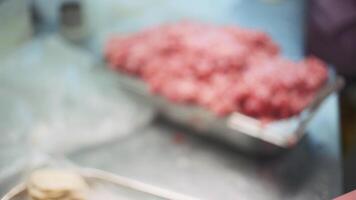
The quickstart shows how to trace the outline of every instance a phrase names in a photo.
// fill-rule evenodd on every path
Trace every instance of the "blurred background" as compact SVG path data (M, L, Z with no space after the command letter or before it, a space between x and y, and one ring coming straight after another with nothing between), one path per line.
M331 199L356 188L356 133L356 0L316 0L197 0L193 1L153 0L0 0L0 192L1 196L26 176L31 168L49 157L63 159L76 165L97 168L147 183L203 199ZM105 44L113 36L130 34L165 23L172 23L181 20L193 20L216 25L233 25L265 32L280 46L281 56L293 61L303 60L306 55L315 55L327 63L330 80L342 76L346 84L341 90L325 97L310 123L299 125L306 128L304 136L294 145L271 155L251 153L213 137L205 137L188 127L179 125L162 117L157 117L157 107L128 93L122 85L122 77L108 69L105 59ZM259 142L241 139L239 143L268 152L271 147L261 148Z

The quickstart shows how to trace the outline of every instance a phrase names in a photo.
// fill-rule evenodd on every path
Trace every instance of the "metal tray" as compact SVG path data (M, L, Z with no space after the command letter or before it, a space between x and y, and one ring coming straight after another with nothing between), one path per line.
M89 200L113 199L127 200L130 199L142 199L161 200L165 199L174 200L199 200L196 198L192 197L181 194L146 184L141 182L116 175L111 173L96 169L90 168L80 168L74 170L82 175L88 183L90 187L90 191L88 199ZM21 183L16 186L1 198L1 200L29 200L29 195L27 194L26 183Z
M338 90L344 85L343 78L338 76L330 79L320 90L311 104L302 112L298 115L284 120L280 120L265 124L255 119L237 112L227 117L219 118L207 110L198 106L172 103L164 98L156 95L152 95L148 90L147 86L143 81L136 77L128 75L118 72L118 80L125 90L133 94L140 99L153 105L161 115L174 122L193 129L201 134L221 140L250 153L265 154L274 154L282 150L289 149L295 146L304 134L307 124L312 118L322 103L329 95Z

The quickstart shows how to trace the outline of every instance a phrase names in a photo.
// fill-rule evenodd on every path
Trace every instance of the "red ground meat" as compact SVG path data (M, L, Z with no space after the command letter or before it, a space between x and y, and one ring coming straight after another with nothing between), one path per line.
M174 102L200 105L220 116L225 116L235 112L240 112L264 121L281 119L290 117L299 113L310 103L316 92L327 80L327 70L324 63L317 58L311 57L299 62L293 62L281 57L279 53L279 48L266 33L242 28L235 26L215 26L207 24L191 22L180 22L150 28L140 32L124 37L114 37L109 40L105 49L105 56L111 68L142 78L149 86L153 93L161 95Z

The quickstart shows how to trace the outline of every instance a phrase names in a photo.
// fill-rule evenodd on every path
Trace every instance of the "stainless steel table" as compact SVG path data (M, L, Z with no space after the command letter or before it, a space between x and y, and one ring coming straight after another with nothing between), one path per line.
M232 148L208 139L204 139L172 125L158 121L147 127L127 137L96 148L86 149L80 152L73 153L70 157L77 164L104 169L125 176L203 199L269 199L273 200L280 199L329 199L341 193L341 178L339 148L337 96L331 96L325 103L310 126L308 136L293 150L274 157L259 157L247 155Z
M337 96L333 95L328 99L310 125L308 134L296 148L289 152L273 157L258 157L245 154L223 144L191 134L187 131L161 121L157 121L146 127L128 136L106 144L72 153L69 157L72 161L80 165L99 168L155 185L203 199L231 200L240 199L268 200L287 199L291 200L296 199L330 199L341 193L341 171L338 116ZM282 45L282 49L288 57L297 58L302 57L303 41L302 19L304 14L303 0L282 0L280 4L265 6L261 5L260 0L248 0L230 1L226 0L221 2L234 2L218 21L241 24L245 26L259 27L267 31ZM206 1L190 1L192 5L195 2L206 3ZM214 8L210 11L214 14Z
M341 174L337 96L333 95L325 102L320 111L310 125L309 132L296 149L274 157L267 158L248 155L214 141L205 139L173 126L162 122L157 122L121 140L115 141L104 146L75 153L70 156L73 161L79 164L103 169L148 183L194 196L203 199L252 199L256 200L297 199L330 199L341 193ZM277 4L265 4L258 0L241 1L221 1L221 3L232 3L222 17L216 17L217 21L242 24L243 26L256 27L267 31L280 44L285 55L291 58L297 59L303 56L303 21L305 13L304 1L293 0L281 1ZM199 1L193 1L191 7L199 7ZM217 13L211 7L211 13Z

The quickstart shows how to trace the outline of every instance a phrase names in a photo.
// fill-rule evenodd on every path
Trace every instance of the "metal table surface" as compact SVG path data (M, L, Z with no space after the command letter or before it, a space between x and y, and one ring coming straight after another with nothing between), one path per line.
M69 157L75 162L82 165L100 168L125 176L203 199L263 199L267 200L286 199L330 199L341 193L341 170L337 96L333 95L327 100L308 128L308 134L295 149L275 157L266 158L247 155L234 149L212 140L208 140L166 123L159 121L127 137L96 148L88 149L73 154ZM231 12L223 12L224 16L216 19L223 22L236 23L251 27L257 27L269 32L272 36L282 47L283 53L290 58L297 59L303 55L303 21L305 12L304 7L304 1L286 0L274 5L261 4L259 0L249 1L230 1L234 4L228 7ZM196 1L196 8L203 5L201 1Z
M261 157L249 155L211 140L202 138L172 125L158 121L147 127L123 139L117 140L102 146L83 150L70 155L70 159L80 165L104 169L114 173L136 179L147 183L204 199L269 199L273 200L280 199L330 199L340 194L341 190L341 179L339 150L337 97L332 95L325 103L311 124L309 133L295 149L273 157Z
M178 127L161 121L157 121L134 133L106 144L72 153L69 157L73 162L83 166L99 168L151 184L203 199L256 199L272 200L283 199L330 199L341 193L341 167L339 137L338 110L337 96L333 95L323 105L308 129L308 134L295 149L273 157L262 157L247 155L235 149L218 142L200 137ZM302 57L303 41L302 21L304 12L302 0L283 0L279 5L262 6L259 0L231 0L235 6L229 6L233 12L227 13L220 19L224 22L235 22L246 26L262 28L271 34L282 46L283 51L288 57L297 58ZM204 3L206 1L194 1L190 4L196 2Z

